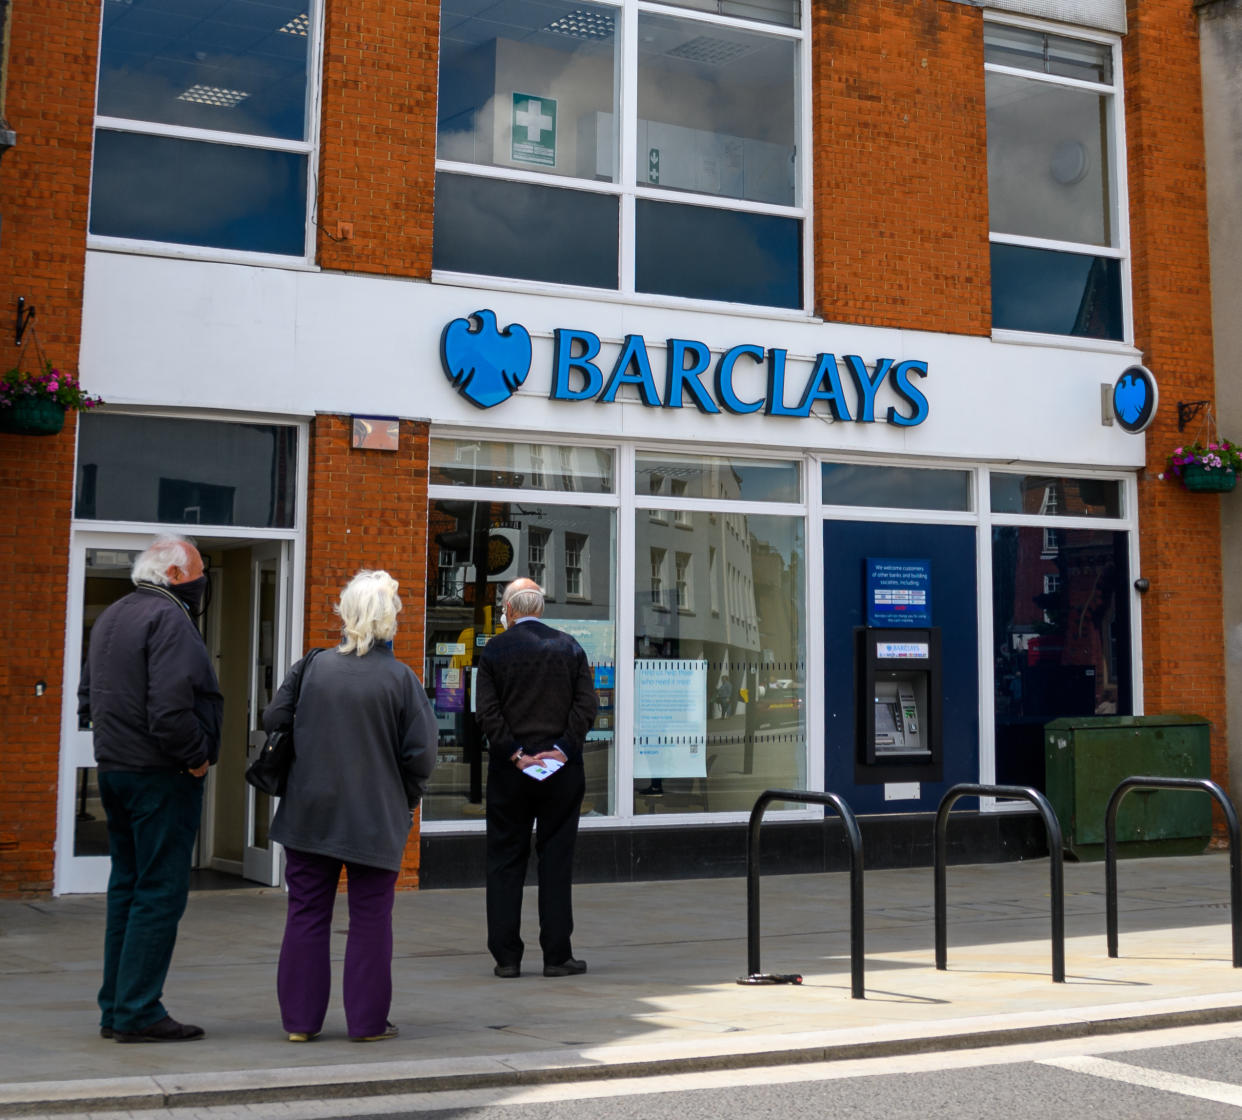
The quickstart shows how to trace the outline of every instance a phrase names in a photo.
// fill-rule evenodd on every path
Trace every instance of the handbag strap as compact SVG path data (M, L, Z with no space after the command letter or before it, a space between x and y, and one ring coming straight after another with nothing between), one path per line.
M302 661L295 686L293 701L293 710L296 711L296 707L299 699L304 678L312 660L317 655L324 652L323 647L314 647L307 652Z

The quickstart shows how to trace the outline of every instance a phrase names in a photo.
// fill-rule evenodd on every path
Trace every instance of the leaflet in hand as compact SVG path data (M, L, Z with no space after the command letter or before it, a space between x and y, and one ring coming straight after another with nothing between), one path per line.
M538 781L544 781L564 765L559 759L547 758L523 768L522 773Z

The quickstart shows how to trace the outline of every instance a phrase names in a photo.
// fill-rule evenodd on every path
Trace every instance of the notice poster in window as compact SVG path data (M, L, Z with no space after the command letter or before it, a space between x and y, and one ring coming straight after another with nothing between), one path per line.
M702 660L658 659L640 659L635 662L634 750L634 778L639 779L690 777L706 777L707 662Z
M866 558L866 573L868 625L875 627L927 627L931 625L930 584L931 580L931 561L924 559L892 559Z
M459 668L440 668L438 672L435 696L435 708L440 713L454 713L463 711L465 704L465 690L464 671Z

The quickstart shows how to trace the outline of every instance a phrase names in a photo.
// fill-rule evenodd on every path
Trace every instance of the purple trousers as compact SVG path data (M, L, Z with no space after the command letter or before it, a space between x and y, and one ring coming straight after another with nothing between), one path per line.
M349 920L344 964L343 997L349 1037L365 1037L382 1033L388 1022L392 993L391 965L393 948L392 917L397 872L343 861L330 857L286 849L287 918L278 967L277 986L283 1026L286 1032L318 1033L322 1029L328 1006L331 987L330 942L332 916L342 866L347 869Z

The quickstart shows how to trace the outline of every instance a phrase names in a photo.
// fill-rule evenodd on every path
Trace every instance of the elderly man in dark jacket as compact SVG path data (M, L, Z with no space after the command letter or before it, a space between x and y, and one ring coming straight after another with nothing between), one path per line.
M198 549L183 537L159 537L136 561L131 574L136 590L107 608L94 624L78 695L80 719L91 722L100 793L107 818L112 863L108 891L103 983L98 995L102 1036L126 1043L185 1041L203 1037L202 1028L178 1022L166 1013L161 997L189 887L190 864L201 815L204 777L219 753L222 700L211 660L194 620L207 581Z
M486 898L489 949L496 961L494 974L502 978L518 978L524 945L519 933L523 889L534 824L538 865L538 907L544 976L557 977L585 973L588 965L572 956L572 862L585 783L582 755L585 739L597 714L597 697L588 656L574 637L541 623L545 592L532 580L523 578L510 583L502 597L508 629L486 642L478 661L477 713L488 740ZM555 770L549 777L535 778L545 772L549 761Z

